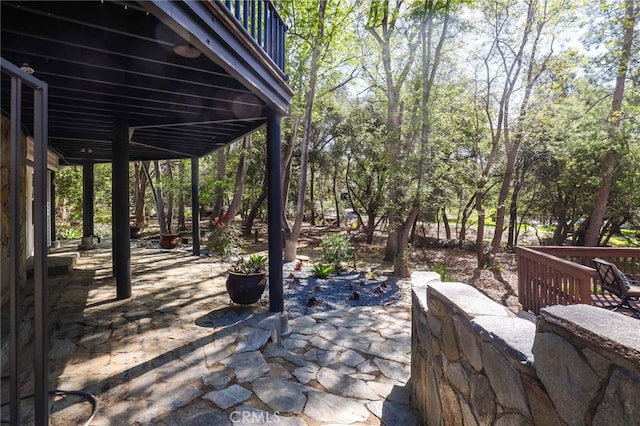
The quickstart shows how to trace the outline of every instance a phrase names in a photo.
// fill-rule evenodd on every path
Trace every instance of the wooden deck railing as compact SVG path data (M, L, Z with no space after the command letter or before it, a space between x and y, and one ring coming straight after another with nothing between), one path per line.
M560 304L564 305L581 303L592 304L592 294L602 294L602 290L597 279L593 279L596 273L592 266L592 259L598 257L609 261L617 265L619 269L626 273L637 275L640 271L640 248L572 247L517 247L516 252L518 267L518 289L519 301L523 309L538 314L541 307Z

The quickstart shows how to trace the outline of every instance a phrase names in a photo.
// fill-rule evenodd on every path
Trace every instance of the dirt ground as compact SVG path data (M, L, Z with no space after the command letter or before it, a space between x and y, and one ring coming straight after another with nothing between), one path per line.
M472 285L492 299L511 308L517 307L517 268L515 254L503 252L498 254L498 271L484 270L477 270L477 261L475 252L467 251L461 249L435 248L410 248L408 257L410 270L438 270L444 266L454 280ZM385 235L377 234L372 245L355 242L358 269L385 271L390 273L393 269L391 262L384 262L383 258L386 241ZM319 259L321 255L319 246L322 236L328 232L338 232L336 228L316 227L306 224L303 228L299 242L298 254L304 254L309 256L313 259ZM434 224L420 230L422 235L437 238L437 228ZM525 243L534 243L529 236L525 235ZM467 237L475 238L474 232L470 232ZM444 232L440 232L440 238L444 238ZM492 238L492 232L485 238ZM355 236L354 241L360 240Z
M425 270L434 270L440 273L442 266L457 281L472 285L492 299L511 308L517 308L517 267L514 253L498 253L498 271L478 270L475 252L460 249L438 248L409 248L408 258L410 271ZM387 233L376 233L373 243L369 245L361 242L363 235L357 231L348 233L356 249L357 270L374 270L390 274L393 270L392 263L383 261ZM314 226L304 223L298 245L298 254L309 256L312 262L321 261L320 243L323 235L329 233L348 232L344 229L325 226ZM245 253L266 252L267 246L266 223L257 223L253 226L259 229L259 243L253 243L253 236L247 239ZM427 224L418 228L417 233L425 237L444 238L444 229L438 230L437 224ZM520 239L522 244L537 244L536 235L524 232ZM145 235L158 234L154 226L150 226L145 229ZM488 228L485 233L485 240L493 238L493 228ZM467 233L468 240L475 240L474 229L469 229ZM206 229L206 222L201 222L201 229ZM454 234L457 230L451 229Z

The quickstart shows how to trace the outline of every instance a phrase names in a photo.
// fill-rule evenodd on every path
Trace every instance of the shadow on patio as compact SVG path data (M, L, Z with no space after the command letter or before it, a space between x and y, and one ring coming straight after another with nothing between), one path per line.
M277 344L272 342L280 325L280 315L271 313L259 303L248 306L230 305L225 286L226 266L212 259L196 257L185 251L132 246L131 255L133 298L117 302L115 281L112 276L110 243L106 241L79 257L72 275L49 278L50 389L88 392L96 397L99 409L90 425L135 424L229 424L243 412L266 419L279 413L279 420L287 424L321 424L321 416L334 416L336 421L346 414L353 424L389 424L413 422L408 404L409 352L409 308L404 306L356 307L291 320L295 334ZM52 396L50 425L81 424L91 417L92 404L80 395ZM26 424L33 414L32 401L27 399L22 413ZM61 248L73 253L77 245L70 243Z

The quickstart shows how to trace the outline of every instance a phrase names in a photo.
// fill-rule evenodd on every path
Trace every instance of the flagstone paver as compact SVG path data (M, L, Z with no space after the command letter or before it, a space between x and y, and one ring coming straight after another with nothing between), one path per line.
M370 412L361 401L342 397L324 392L310 391L308 394L308 401L305 408L304 413L311 418L324 423L339 423L346 424L365 421L369 417Z
M288 412L296 414L300 414L308 398L303 395L299 384L293 382L275 378L266 377L255 380L252 384L254 393L275 412Z
M410 347L410 298L405 298L391 306L353 307L340 310L320 312L289 319L290 333L273 342L274 331L280 328L280 316L257 304L248 306L229 305L224 285L225 271L223 265L177 252L132 248L134 299L112 303L116 292L109 271L83 274L82 268L88 271L102 271L102 264L110 265L111 251L99 250L81 258L78 263L80 270L69 283L64 280L52 285L51 317L59 322L51 326L53 341L50 356L54 387L89 391L97 396L100 405L92 426L118 424L185 425L277 424L287 426L317 426L326 424L389 425L416 425L409 403ZM62 406L57 402L53 425L79 424L89 413L89 404L85 403L78 408ZM97 285L93 280L97 273L107 284ZM69 293L56 293L64 284Z
M245 401L251 396L252 392L244 387L235 384L221 390L209 392L202 397L213 402L222 409L226 409Z

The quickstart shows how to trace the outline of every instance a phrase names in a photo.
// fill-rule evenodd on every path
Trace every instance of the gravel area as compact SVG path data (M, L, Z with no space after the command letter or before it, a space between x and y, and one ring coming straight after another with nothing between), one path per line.
M346 271L334 274L326 279L318 279L312 275L310 265L304 263L300 270L296 270L296 261L283 264L285 310L291 318L295 318L313 313L356 306L383 306L388 305L406 300L405 290L410 286L409 280L404 280L378 273L369 273L357 271ZM265 295L269 294L267 288Z

